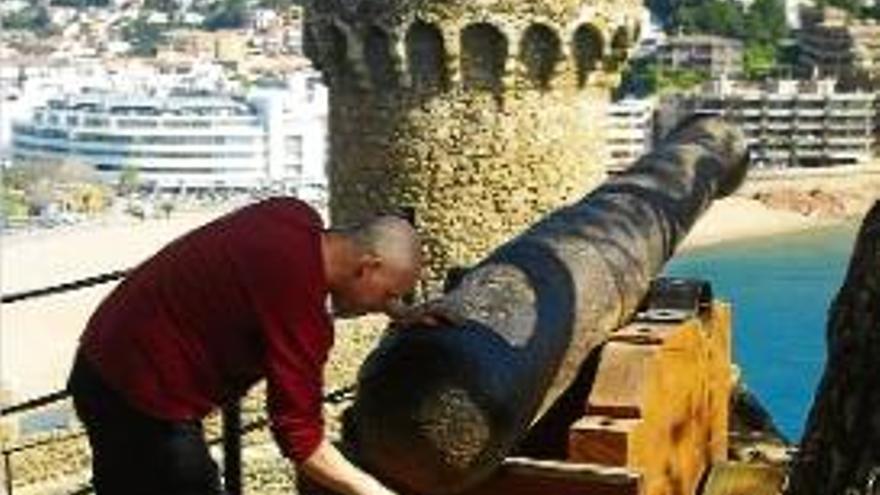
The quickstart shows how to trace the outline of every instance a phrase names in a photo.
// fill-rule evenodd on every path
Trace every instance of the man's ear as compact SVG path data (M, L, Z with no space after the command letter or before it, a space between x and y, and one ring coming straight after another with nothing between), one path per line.
M381 267L383 263L382 264L382 259L378 256L374 254L367 254L366 257L366 265L372 269L377 269Z
M377 269L382 265L382 261L379 257L374 254L370 253L366 253L361 256L359 260L357 274L359 277L369 271L373 271Z

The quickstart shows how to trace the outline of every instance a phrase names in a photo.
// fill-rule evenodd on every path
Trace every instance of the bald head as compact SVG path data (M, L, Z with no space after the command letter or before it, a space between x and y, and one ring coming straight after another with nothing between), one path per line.
M396 269L411 271L418 271L421 265L421 247L419 238L417 233L410 223L401 218L393 216L381 216L364 223L345 230L345 234L360 248L380 258L383 262Z
M325 238L325 267L335 312L341 316L352 316L377 311L392 312L402 296L411 291L417 282L422 263L419 237L414 228L405 220L391 216L381 216L367 222L350 227L332 229Z

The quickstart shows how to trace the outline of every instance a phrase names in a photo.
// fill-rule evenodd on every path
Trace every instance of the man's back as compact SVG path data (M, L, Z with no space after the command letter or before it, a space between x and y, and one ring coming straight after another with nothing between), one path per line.
M238 396L267 372L267 340L269 345L294 343L306 349L304 367L321 369L332 341L329 321L293 328L293 321L285 313L300 314L304 305L322 307L326 292L320 245L321 222L313 210L297 200L275 199L252 205L202 227L173 242L136 269L101 305L90 321L82 342L83 354L105 381L136 407L161 419L198 419L220 403Z

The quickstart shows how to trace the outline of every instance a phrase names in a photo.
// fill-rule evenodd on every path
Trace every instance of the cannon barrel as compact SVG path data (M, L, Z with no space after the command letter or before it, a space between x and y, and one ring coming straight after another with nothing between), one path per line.
M487 477L575 377L587 354L606 339L609 333L629 320L647 291L650 282L712 200L733 192L743 180L748 162L742 133L717 119L693 121L672 133L658 148L575 203L553 212L495 251L466 274L458 285L444 296L441 303L463 316L464 322L451 327L407 329L387 334L366 360L359 374L357 398L348 415L342 441L360 464L397 490L427 495L459 492Z

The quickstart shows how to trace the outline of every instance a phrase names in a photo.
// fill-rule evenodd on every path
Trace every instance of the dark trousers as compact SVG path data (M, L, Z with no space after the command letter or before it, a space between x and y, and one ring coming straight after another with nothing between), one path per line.
M171 422L150 417L129 406L123 398L109 388L85 360L78 355L70 376L68 388L72 395L77 414L85 426L93 455L93 484L97 495L222 495L217 466L210 457L200 421Z

